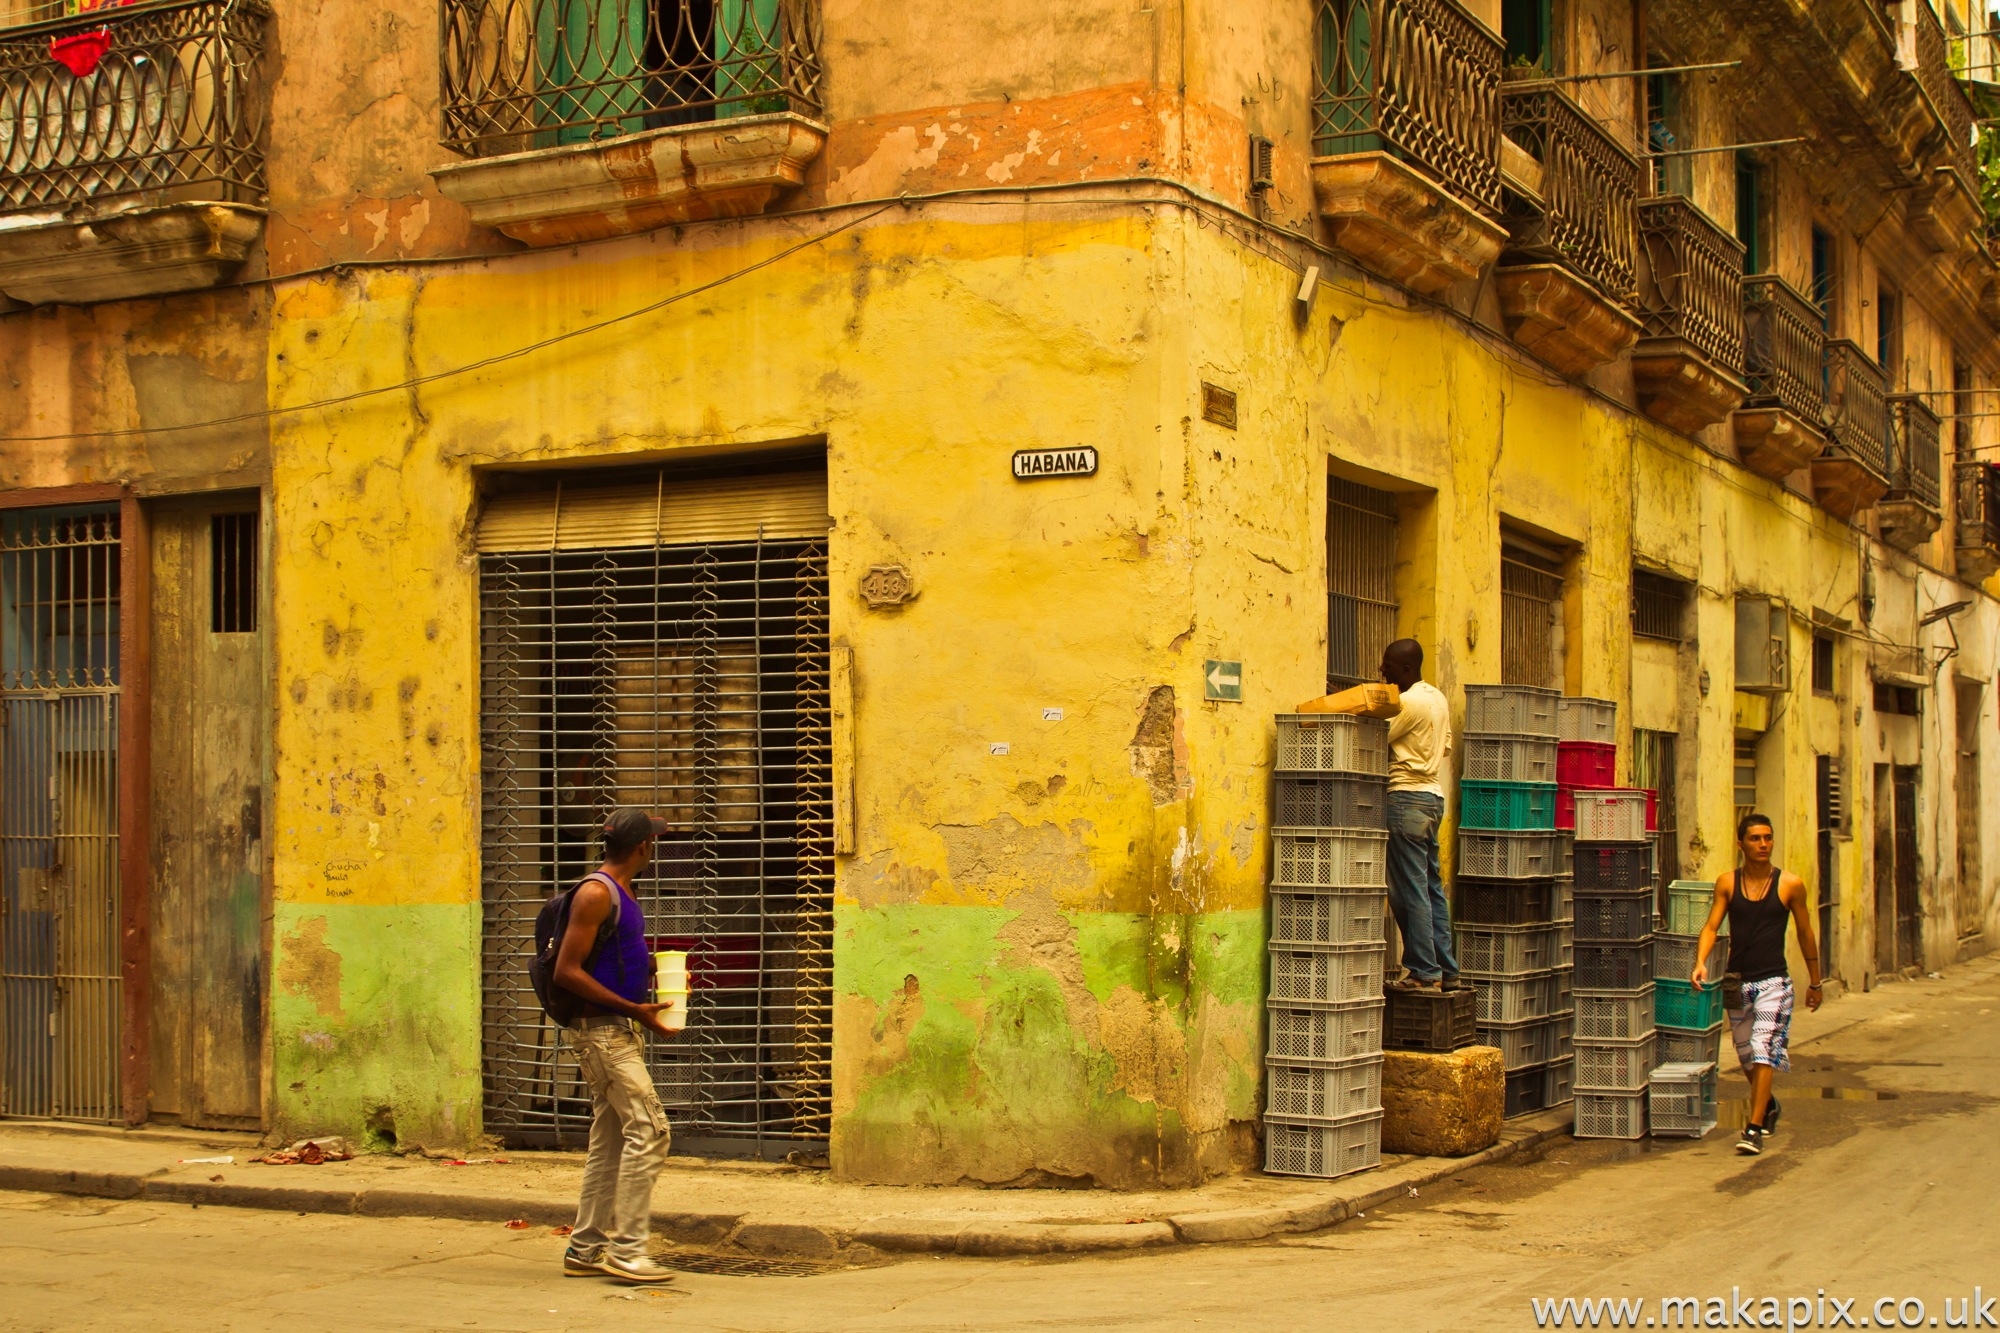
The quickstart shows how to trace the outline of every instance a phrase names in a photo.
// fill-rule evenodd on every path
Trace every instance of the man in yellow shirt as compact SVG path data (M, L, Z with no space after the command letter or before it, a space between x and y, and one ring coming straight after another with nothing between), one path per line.
M1389 985L1400 990L1456 989L1460 986L1448 905L1443 891L1437 839L1444 809L1443 770L1450 748L1449 704L1441 692L1422 679L1423 650L1414 639L1399 639L1386 646L1381 665L1382 678L1401 690L1402 711L1389 722L1390 764L1387 799L1389 841L1387 862L1389 902L1402 938L1404 976Z

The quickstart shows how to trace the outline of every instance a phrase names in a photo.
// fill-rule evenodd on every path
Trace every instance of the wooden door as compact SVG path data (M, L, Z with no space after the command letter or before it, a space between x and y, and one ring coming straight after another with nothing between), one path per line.
M1918 767L1897 765L1895 769L1894 794L1897 961L1898 968L1922 967L1921 916L1917 827L1917 795Z
M151 1115L159 1119L216 1127L256 1127L261 1125L266 997L266 856L263 836L266 712L261 518L253 494L161 504L153 512L152 895Z
M1877 974L1892 974L1897 971L1896 950L1896 848L1895 810L1890 765L1876 765L1874 769L1874 852L1873 865L1875 961Z

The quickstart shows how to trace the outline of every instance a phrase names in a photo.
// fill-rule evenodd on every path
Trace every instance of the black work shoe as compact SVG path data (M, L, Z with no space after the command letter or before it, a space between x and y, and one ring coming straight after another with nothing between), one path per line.
M1448 992L1464 991L1473 989L1470 983L1455 975L1445 975L1440 982L1443 991Z
M1773 1096L1768 1104L1763 1126L1763 1134L1768 1135L1774 1133L1778 1125L1781 1109L1779 1101Z
M1745 1127L1735 1149L1740 1155L1751 1156L1760 1154L1762 1150L1762 1139L1765 1131L1759 1126L1753 1124Z

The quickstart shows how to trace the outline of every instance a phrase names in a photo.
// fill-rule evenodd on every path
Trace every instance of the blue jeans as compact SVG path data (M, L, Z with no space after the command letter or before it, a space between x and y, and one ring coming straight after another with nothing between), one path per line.
M1388 832L1388 899L1403 941L1402 966L1419 980L1432 981L1458 974L1449 911L1442 887L1437 836L1443 813L1443 797L1432 793L1392 790L1387 797Z

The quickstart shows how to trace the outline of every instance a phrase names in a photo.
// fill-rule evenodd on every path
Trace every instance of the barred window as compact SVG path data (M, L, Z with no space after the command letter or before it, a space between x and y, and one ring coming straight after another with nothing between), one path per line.
M1812 649L1812 689L1817 693L1832 693L1835 689L1835 637L1829 632L1814 632Z
M1555 554L1523 542L1508 540L1502 545L1502 683L1556 688L1560 684L1562 576Z
M1636 636L1678 643L1682 642L1687 584L1666 576L1636 569L1633 574L1632 603L1633 632Z
M1634 786L1655 791L1659 857L1659 879L1664 883L1680 877L1677 808L1677 733L1635 728L1633 732L1632 769Z
M1397 508L1394 494L1337 478L1330 478L1327 526L1328 572L1328 651L1327 678L1329 691L1376 679L1383 650L1395 636L1398 606L1393 583L1397 540Z

